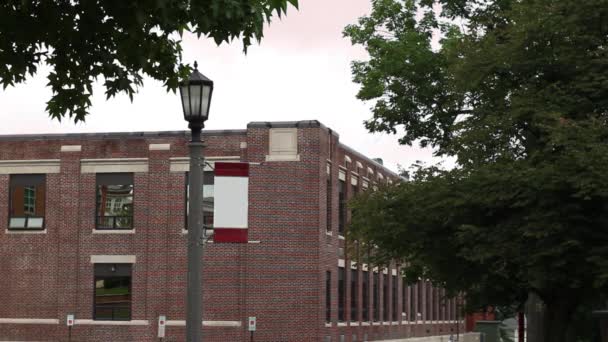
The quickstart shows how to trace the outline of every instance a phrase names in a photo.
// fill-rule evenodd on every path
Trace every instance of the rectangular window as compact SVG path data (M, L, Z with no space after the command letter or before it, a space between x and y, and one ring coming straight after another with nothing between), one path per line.
M350 317L351 321L358 321L358 281L359 283L358 276L358 270L356 269L351 269L351 312Z
M203 224L206 229L213 229L214 217L214 182L215 178L214 171L204 171L203 176ZM186 190L186 200L185 207L186 211L185 218L185 226L187 230L188 225L189 203L189 172L186 172L186 182L185 186Z
M325 305L326 311L326 322L331 322L331 273L330 271L326 271L326 282L325 286L326 294L325 298L326 302L326 307Z
M414 285L412 285L408 286L410 293L410 300L409 305L410 303L409 321L414 322L416 321L417 317L417 309L416 307L417 299L420 295L417 291L417 287L415 283Z
M326 215L327 213L326 220L326 228L327 232L331 232L332 230L332 185L331 168L331 164L328 163L326 167L327 167L326 193Z
M9 224L8 228L12 230L39 230L44 229L46 180L46 175L20 175L10 175L10 185Z
M94 309L93 318L96 320L111 320L120 321L131 320L131 280L132 264L95 264L94 267Z
M133 173L99 173L97 176L97 200L96 229L133 229L133 210L134 188Z
M425 320L431 320L432 318L432 310L433 312L432 305L432 288L431 283L427 281L426 283L425 281L426 293L426 315Z
M368 312L369 306L369 272L367 271L363 271L362 274L362 320L365 321L369 321L369 310Z
M393 321L397 321L399 320L398 316L398 312L397 308L398 306L397 285L397 278L396 276L392 276L392 319Z
M407 286L406 279L402 277L402 319L404 320L408 320L407 313L409 303L407 295L408 296L410 288L411 287Z
M338 185L339 189L339 233L340 235L344 235L346 216L347 203L346 198L346 187L345 180L340 179Z
M373 289L373 320L378 322L380 318L379 311L379 274L377 273L373 273L373 285L372 283Z
M389 288L388 284L389 278L387 274L383 274L383 304L384 308L383 315L383 321L389 321L389 310L390 306L389 299Z
M417 305L416 320L423 320L423 315L422 317L423 309L423 287L424 283L420 280L417 285L418 289L417 290Z
M338 270L338 321L342 322L345 321L345 294L346 290L345 271L344 267L339 267Z

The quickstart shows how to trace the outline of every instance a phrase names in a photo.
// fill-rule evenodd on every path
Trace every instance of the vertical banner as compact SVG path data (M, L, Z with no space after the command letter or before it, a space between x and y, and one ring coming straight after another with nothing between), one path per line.
M241 163L216 162L215 167L214 202L214 232L213 236L214 242L221 243L247 243L248 239L248 197L249 163Z

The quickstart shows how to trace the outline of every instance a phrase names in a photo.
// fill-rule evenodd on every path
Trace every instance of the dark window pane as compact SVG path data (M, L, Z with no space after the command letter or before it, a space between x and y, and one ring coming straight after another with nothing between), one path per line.
M331 175L327 175L326 192L326 230L330 232L332 231L332 182ZM330 168L329 164L327 168Z
M339 267L338 270L338 320L341 322L345 320L345 295L346 287L345 289L346 284L345 279L345 270L343 267Z
M131 320L131 264L97 264L95 267L95 276L94 280L95 284L94 315L94 319L99 320Z
M373 277L373 285L372 283L373 291L373 320L378 322L380 318L379 311L379 274L374 272Z
M46 178L45 175L11 175L10 182L9 226L10 229L44 229L45 204L45 182Z
M388 284L388 275L385 274L383 277L383 304L384 308L383 313L383 321L389 321L389 298L388 294L389 289Z
M398 321L398 314L397 305L398 301L397 290L397 278L396 276L392 276L392 286L391 284L392 290L392 320L394 321Z
M358 281L358 270L354 269L351 269L351 312L350 317L351 321L358 321Z
M330 271L326 271L326 285L325 283L326 301L326 322L331 322L331 273Z
M339 228L338 226L340 235L344 234L346 215L346 190L345 181L339 179Z
M369 310L368 312L369 304L369 275L368 271L363 271L362 274L362 320L365 321L369 321Z

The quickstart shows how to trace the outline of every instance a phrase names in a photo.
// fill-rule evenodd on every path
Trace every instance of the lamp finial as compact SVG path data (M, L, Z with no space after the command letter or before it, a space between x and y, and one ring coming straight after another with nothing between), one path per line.
M197 60L196 62L195 60L194 65L195 70L197 70L198 66Z

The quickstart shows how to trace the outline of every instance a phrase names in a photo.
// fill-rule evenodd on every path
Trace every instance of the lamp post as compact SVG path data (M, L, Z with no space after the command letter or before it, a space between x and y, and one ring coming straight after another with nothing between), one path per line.
M189 191L188 238L187 256L188 260L187 287L186 342L201 342L202 332L202 288L201 269L203 249L203 214L202 205L203 195L202 178L204 166L203 143L201 136L205 121L207 120L213 88L213 82L198 71L196 61L193 70L188 80L181 83L179 87L184 115L184 119L189 122L189 127L191 131L191 140L189 144L190 164L188 181Z

